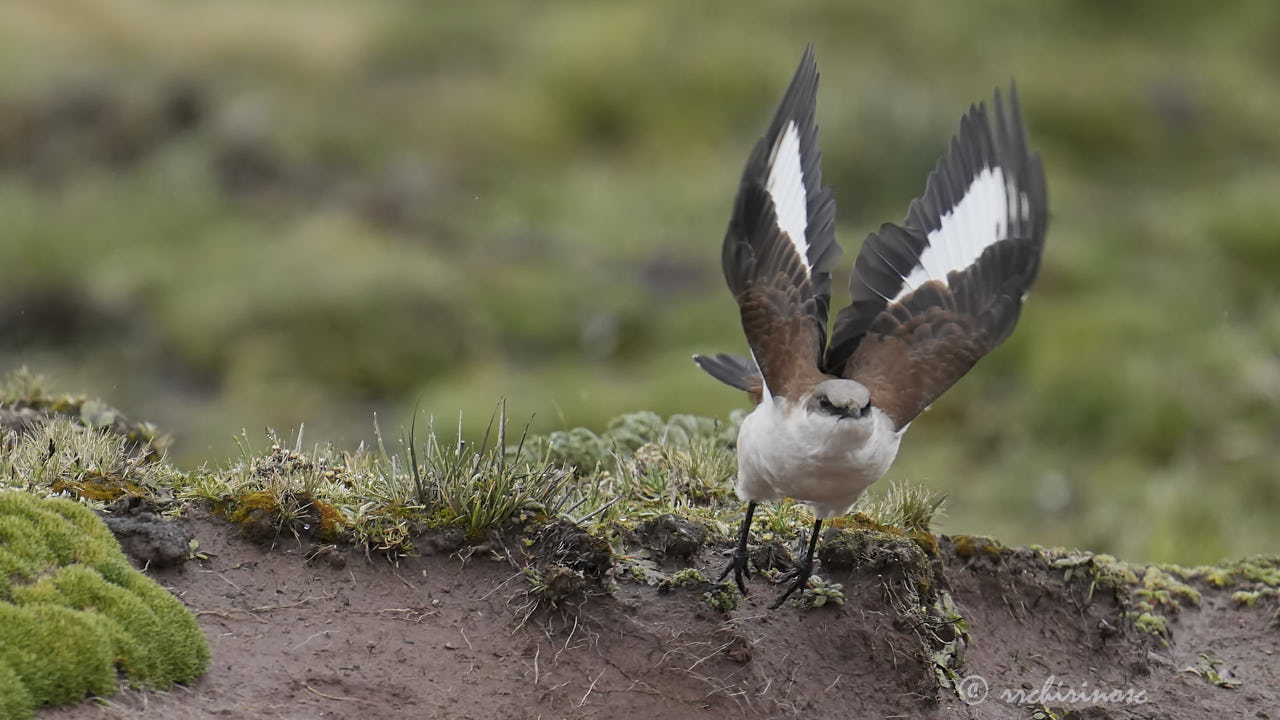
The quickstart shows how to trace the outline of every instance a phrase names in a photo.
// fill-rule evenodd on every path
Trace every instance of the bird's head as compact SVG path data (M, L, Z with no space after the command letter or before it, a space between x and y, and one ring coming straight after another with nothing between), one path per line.
M806 404L806 408L811 413L833 417L838 420L858 420L870 417L870 401L868 389L860 383L853 380L833 378L823 381L816 386Z

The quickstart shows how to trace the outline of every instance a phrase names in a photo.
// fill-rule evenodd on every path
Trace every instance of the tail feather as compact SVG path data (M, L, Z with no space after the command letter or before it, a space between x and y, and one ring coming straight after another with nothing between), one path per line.
M693 356L695 363L702 369L714 378L728 385L747 392L758 392L761 386L761 378L759 369L752 360L744 357L722 353L713 356L697 355Z

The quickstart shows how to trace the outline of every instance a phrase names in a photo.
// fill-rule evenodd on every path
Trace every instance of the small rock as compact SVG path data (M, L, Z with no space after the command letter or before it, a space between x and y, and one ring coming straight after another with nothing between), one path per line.
M700 550L706 540L707 532L705 526L670 514L663 514L652 520L641 523L637 530L645 546L665 557L674 559L687 560Z
M309 565L318 561L326 564L335 569L340 569L344 568L346 563L344 555L338 550L336 545L331 544L315 547L306 557L306 561Z
M183 521L178 519L165 519L151 512L143 512L132 516L120 516L101 514L102 519L116 537L125 553L141 566L155 568L175 566L186 561L190 554L190 543L194 536Z
M775 570L786 571L794 567L794 559L785 544L776 539L771 539L756 546L750 553L751 560L755 567L762 570Z
M579 572L595 581L603 579L612 569L612 552L608 542L594 536L570 522L558 520L547 524L538 530L534 537L530 552L536 566L542 569L560 565Z
M465 532L456 527L425 535L419 544L422 549L429 554L447 554L455 552L463 547L467 540Z
M752 659L754 642L749 638L741 636L735 636L730 642L725 650L725 654L728 659L734 662L741 664L749 663Z

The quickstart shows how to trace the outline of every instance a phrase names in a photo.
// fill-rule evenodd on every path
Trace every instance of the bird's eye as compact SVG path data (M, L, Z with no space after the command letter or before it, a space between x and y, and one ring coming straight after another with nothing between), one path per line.
M819 398L819 405L822 411L829 414L836 415L842 414L841 410L831 403L829 399L825 397Z

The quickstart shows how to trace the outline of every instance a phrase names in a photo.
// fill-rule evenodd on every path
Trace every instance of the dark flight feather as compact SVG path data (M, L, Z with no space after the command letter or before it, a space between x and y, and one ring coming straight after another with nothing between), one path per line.
M740 307L743 329L769 392L786 396L821 375L818 368L825 344L830 292L830 271L841 251L834 238L834 201L830 187L822 186L815 114L818 77L812 47L808 47L766 134L756 145L743 174L722 249L722 263L727 283ZM780 225L779 210L769 189L770 176L778 165L796 159L779 156L790 148L783 141L789 131L797 137L804 197L805 237L798 242Z
M923 196L911 202L904 225L886 224L867 238L857 258L849 285L853 303L838 314L823 364L825 371L858 380L870 389L872 404L887 412L899 428L905 426L974 365L978 359L1006 339L1015 327L1022 303L1038 272L1047 224L1047 192L1039 155L1029 152L1015 88L1011 90L1008 114L997 89L992 119L983 104L969 109L947 151L930 176ZM932 248L932 241L957 241L980 253L964 267L950 268L943 259L954 248ZM935 252L930 265L946 269L945 277L931 277L924 267L925 252ZM979 220L976 230L966 228L965 222Z

